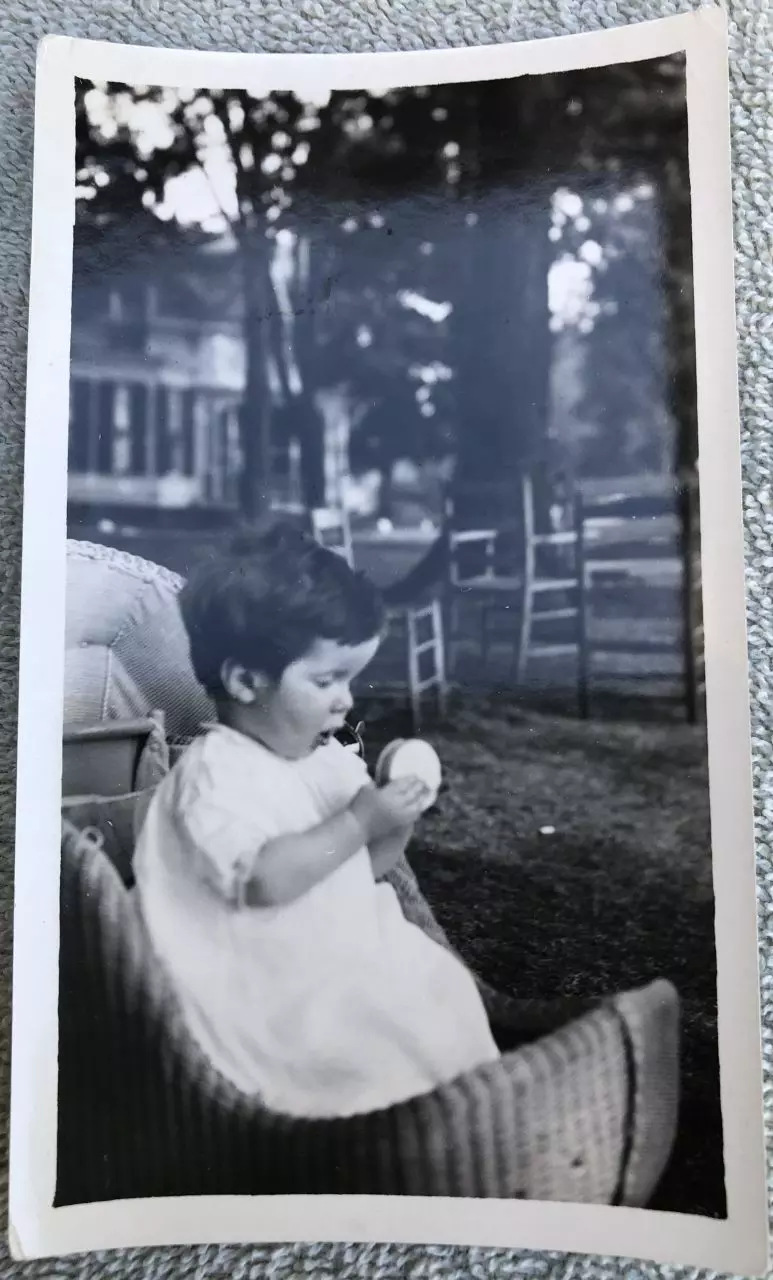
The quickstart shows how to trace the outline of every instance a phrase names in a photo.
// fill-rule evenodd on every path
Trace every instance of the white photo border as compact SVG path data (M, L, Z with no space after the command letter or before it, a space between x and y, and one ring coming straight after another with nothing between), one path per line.
M35 118L34 195L26 428L15 889L9 1244L17 1259L139 1245L296 1241L367 1241L497 1246L639 1257L757 1275L767 1266L767 1214L763 1128L757 939L734 302L726 18L718 7L596 33L477 48L378 54L249 55L140 48L51 36L39 48ZM65 549L74 182L74 77L179 87L239 87L261 96L273 90L396 88L409 85L483 80L644 60L677 52L686 54L696 325L703 578L722 1106L728 1213L725 1221L617 1207L495 1200L357 1196L185 1197L52 1207L56 1167L61 739L64 672Z

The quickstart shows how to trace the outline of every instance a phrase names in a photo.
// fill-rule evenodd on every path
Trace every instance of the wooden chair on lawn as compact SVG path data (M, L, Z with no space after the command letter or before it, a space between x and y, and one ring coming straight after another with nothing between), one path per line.
M449 533L449 579L452 613L459 602L477 603L481 616L481 657L484 664L488 655L491 617L503 610L519 620L513 627L513 661L518 684L523 684L530 664L562 656L576 656L581 710L585 711L585 656L583 633L582 575L579 570L581 553L577 528L567 531L544 527L537 517L534 483L530 475L524 474L521 484L522 565L517 568L507 563L507 553L499 551L504 533L496 528L453 530ZM546 633L546 626L555 631L556 624L574 622L571 640Z
M441 716L445 713L447 689L443 616L440 600L435 596L426 600L387 609L387 628L390 633L403 641L407 666L407 676L413 731L419 733L422 724L424 694L434 694L438 712ZM342 508L316 508L311 513L312 532L317 542L341 555L354 569L354 552L350 524L346 511Z
M493 528L450 530L448 541L449 551L449 606L452 633L457 632L458 606L468 604L476 607L480 616L480 640L481 658L484 663L488 657L490 621L497 612L515 610L519 604L523 583L522 574L503 572L499 552L500 532Z
M578 695L581 714L587 714L587 689L584 590L581 537L574 518L570 529L549 528L538 518L533 484L529 476L524 476L522 488L524 542L524 587L516 670L519 685L524 682L530 664L555 658L574 657L576 662ZM570 636L566 635L566 623L571 623ZM554 634L562 623L564 634Z
M446 501L448 564L447 608L449 633L452 641L460 632L460 613L475 610L481 661L485 665L489 652L492 621L500 614L517 617L523 586L523 576L520 561L512 545L514 533L518 526L517 506L514 502L511 486L496 481L471 484L455 484L453 497ZM490 514L491 523L483 526L472 523L476 512L485 511Z
M629 593L636 582L645 590L671 591L678 600L679 617L676 635L666 621L660 627L656 618L641 619L642 626L607 627L608 635L593 629L587 642L589 679L594 657L678 658L683 701L688 722L696 723L705 689L701 587L699 509L697 475L664 483L660 478L648 486L637 486L636 492L621 485L605 493L587 494L580 500L580 520L582 528L584 596L589 603L600 581L607 580L610 592ZM668 677L662 668L648 672L652 677Z

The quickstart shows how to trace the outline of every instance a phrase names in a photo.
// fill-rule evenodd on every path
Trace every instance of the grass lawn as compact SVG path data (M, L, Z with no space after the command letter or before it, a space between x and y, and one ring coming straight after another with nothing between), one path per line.
M673 981L683 1001L683 1090L680 1132L672 1163L658 1192L657 1208L723 1217L725 1209L716 1037L716 998L708 793L704 731L678 723L588 722L530 713L501 697L456 706L445 725L427 733L444 761L446 784L435 810L423 820L408 856L440 921L473 968L499 988L534 999L610 993L663 976Z

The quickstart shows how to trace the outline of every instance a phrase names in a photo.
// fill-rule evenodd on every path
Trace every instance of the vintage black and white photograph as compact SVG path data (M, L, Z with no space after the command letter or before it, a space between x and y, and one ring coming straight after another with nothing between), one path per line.
M627 1207L724 1222L728 1214L718 1042L717 959L709 784L687 58L677 53L496 78L425 79L376 88L242 89L72 77L75 124L62 760L55 1209L163 1197L359 1195L513 1200Z

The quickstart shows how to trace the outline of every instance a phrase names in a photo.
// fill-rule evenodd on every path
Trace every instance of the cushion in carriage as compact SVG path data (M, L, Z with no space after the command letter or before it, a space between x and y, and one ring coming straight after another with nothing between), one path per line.
M103 852L100 839L65 822L62 855L60 969L60 1094L56 1204L147 1196L197 1194L356 1193L497 1197L642 1205L649 1199L668 1157L675 1130L677 1097L677 999L672 987L663 981L619 998L557 1032L426 1095L375 1113L330 1120L301 1120L273 1113L220 1078L188 1035L173 995L151 954L132 898Z
M67 542L67 579L65 645L65 725L86 725L104 720L142 718L157 710L163 711L168 736L175 741L193 736L202 722L214 718L214 708L195 677L190 661L188 641L176 599L184 580L165 568L112 548L71 539Z

